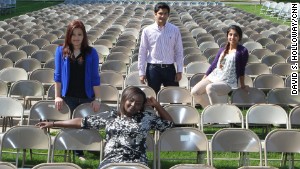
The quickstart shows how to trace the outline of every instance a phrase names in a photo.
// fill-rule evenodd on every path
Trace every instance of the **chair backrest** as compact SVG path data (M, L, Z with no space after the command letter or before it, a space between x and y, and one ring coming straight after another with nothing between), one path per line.
M111 106L110 108L107 104L103 103L100 104L100 108L99 111L95 112L93 110L91 106L91 103L84 103L80 105L75 108L73 112L72 118L83 118L89 115L93 115L104 112L109 111L111 110Z
M26 71L25 70L21 68L10 67L8 68L2 69L0 72L0 80L2 80L6 82L11 82L9 83L14 82L20 80L26 80L28 79L28 75Z
M0 156L0 161L2 158L3 153L2 155L4 149L43 149L48 150L48 155L47 162L49 162L50 152L51 139L49 134L46 131L34 126L16 126L11 128L5 132L2 138Z
M287 76L291 75L292 72L291 65L290 63L277 63L273 65L271 69L272 74L275 74L286 77Z
M212 166L211 166L203 164L178 164L176 165L171 167L170 169L216 169Z
M28 124L31 122L29 121L33 119L48 120L66 120L70 119L71 111L70 113L70 108L64 103L61 110L57 110L55 106L55 102L53 101L45 100L41 100L36 103L31 107L28 119Z
M263 48L261 44L257 42L247 42L242 45L245 46L248 50L250 53L254 50L257 49L262 49Z
M146 95L146 97L152 97L156 98L157 97L155 91L150 87L146 85L133 85L140 88Z
M17 169L17 167L12 164L8 162L0 162L0 168L3 169Z
M268 156L267 156L269 152L275 152L294 153L299 153L300 151L300 145L298 144L300 140L300 130L290 129L276 129L268 133L268 134L265 139L265 145L264 149L265 155L265 165L268 165Z
M199 82L201 81L205 74L203 73L197 73L193 75L189 80L189 88L191 91L192 87L193 87Z
M54 58L54 54L51 52L47 50L39 50L35 51L33 54L32 52L31 58L34 58L38 60L42 63L45 63L50 60Z
M281 57L283 56L276 55L272 54L274 55L267 55L262 57L261 59L261 63L263 63L270 67L272 67L274 64L279 63L285 63L285 58Z
M258 152L259 154L260 165L262 165L262 157L261 142L258 136L252 131L248 129L232 128L225 128L216 132L213 136L211 140L211 163L210 163L213 167L213 153L216 152Z
M126 64L122 61L118 60L110 60L103 62L103 63L101 67L101 71L107 71L107 70L119 72L123 74L124 76L127 72L127 68Z
M114 53L110 53L106 58L106 61L111 60L118 60L122 61L126 64L128 65L130 62L131 61L129 56L125 54L124 54L121 52L112 52Z
M26 52L25 52L21 50L13 50L6 52L3 56L3 58L7 58L9 59L14 63L21 59L23 59L27 58L27 56Z
M186 55L184 58L184 66L187 66L189 63L197 61L207 62L207 58L201 54L199 53L194 53L192 54Z
M267 95L267 103L280 105L283 106L293 106L300 105L300 95L291 95L291 89L289 88L277 88L270 90Z
M248 110L246 114L246 128L249 128L249 125L252 124L270 124L285 125L287 128L288 126L288 116L285 110L281 107L277 105L271 104L257 104L252 106L248 109Z
M94 45L91 47L95 48L98 53L100 53L105 56L109 55L110 52L108 47L103 45Z
M244 124L243 115L240 109L234 105L226 104L215 104L207 106L202 112L201 117L201 130L203 131L205 123L206 124L211 124L215 123L220 124L224 124L237 123L241 124L241 128L244 128Z
M8 95L10 97L20 97L24 99L26 99L26 97L35 96L35 97L39 97L42 99L43 99L44 93L44 88L41 82L34 80L21 80L14 82L11 86Z
M30 72L35 71L33 70L40 69L42 67L41 64L41 62L36 59L32 58L24 58L26 59L22 59L18 60L15 64L15 67L23 68L27 72L30 74Z
M163 104L164 103L175 103L188 104L192 105L192 96L189 90L185 88L178 87L172 86L168 86L170 87L165 87L160 90L157 95L157 101Z
M150 169L150 168L142 164L136 163L112 163L108 164L101 168L104 169Z
M134 86L139 85L143 85L140 80L139 77L139 72L137 71L133 71L135 72L130 72L127 76L126 74L124 85L125 87L133 85Z
M129 67L129 72L127 73L138 71L138 62L137 61L133 61L132 59L132 62ZM133 57L132 56L132 58L133 58Z
M109 104L113 104L117 106L115 107L118 107L119 101L119 93L118 89L114 86L110 85L100 85L100 97L103 103Z
M248 87L253 87L253 82L252 78L248 75L244 75L244 84L250 86ZM238 80L238 87L241 87L240 80Z
M54 83L54 70L49 68L44 68L40 69L37 69L33 71L30 73L29 78L31 80L36 80L42 83L42 84L46 84L49 85Z
M49 51L54 55L58 46L57 44L49 44L44 46L40 49Z
M55 150L80 150L99 151L100 153L100 162L102 159L102 138L99 133L98 130L90 129L62 129L56 136L53 142L53 150L51 162L52 161L53 163L54 159Z
M0 107L1 107L0 111L0 115L4 122L4 118L8 117L12 119L15 118L20 118L20 124L23 124L24 107L23 107L22 103L15 99L8 97L0 97ZM10 124L2 122L2 131L6 131L8 125L10 125Z
M56 169L60 168L67 169L81 169L81 167L73 163L43 163L39 164L33 167L32 169Z
M3 68L13 67L13 63L10 59L6 58L1 58L1 53L0 55L0 70L5 69Z
M165 109L169 114L172 118L175 125L193 125L197 127L198 129L200 126L200 116L198 111L195 107L188 105L174 105L170 104L172 105L167 105L164 107Z
M206 62L192 62L188 64L186 68L186 73L188 76L192 76L193 74L200 73L206 73L206 72L210 66L210 64Z
M112 85L116 87L121 90L123 89L124 81L123 75L120 73L113 71L102 71L104 72L100 72L101 82L101 84L107 84Z
M254 104L262 103L266 103L266 97L264 93L264 92L259 89L255 88L249 88L246 90L239 88L235 90L234 90L232 94L231 99L232 104L233 104L239 107L249 107L253 105Z
M254 52L253 50L251 54L255 55L255 57L256 55L258 59L260 59L264 56L266 55L270 55L273 53L268 49L264 49L266 48L262 49L255 49Z
M290 109L289 118L289 123L290 127L289 127L290 129L294 127L295 126L300 126L300 106L298 106L294 107L291 111Z
M260 63L249 63L248 65L247 63L245 70L245 74L249 75L251 77L256 77L257 75L264 74L269 74L270 72L269 68L266 64Z
M45 61L44 68L48 68L55 69L55 60L54 59L55 58L51 59L46 62Z
M283 78L278 75L274 74L263 74L256 76L253 82L255 88L257 88L263 90L269 90L275 88L283 88L284 86L284 82Z
M162 133L159 138L158 143L158 168L161 168L161 162L160 153L166 151L194 151L192 152L199 151L206 151L207 157L207 164L209 164L208 147L208 141L206 136L203 132L198 129L194 128L186 128L176 127L167 130Z
M203 52L208 49L211 48L219 48L219 45L216 43L212 41L213 42L206 41L208 42L204 42L200 44L199 45L199 49Z

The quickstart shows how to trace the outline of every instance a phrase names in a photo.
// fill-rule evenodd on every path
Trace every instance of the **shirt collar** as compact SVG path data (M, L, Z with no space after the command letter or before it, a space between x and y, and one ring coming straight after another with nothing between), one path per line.
M156 29L161 31L168 27L168 24L170 23L166 22L166 23L163 27L159 27L157 23L155 21L154 26Z

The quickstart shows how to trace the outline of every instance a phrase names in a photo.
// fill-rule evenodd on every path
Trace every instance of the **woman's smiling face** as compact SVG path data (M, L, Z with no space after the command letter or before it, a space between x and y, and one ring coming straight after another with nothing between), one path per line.
M125 111L124 114L127 116L132 116L137 113L140 112L144 105L143 106L144 102L144 99L142 95L138 94L134 95L132 95L134 96L130 98L125 101L124 107Z

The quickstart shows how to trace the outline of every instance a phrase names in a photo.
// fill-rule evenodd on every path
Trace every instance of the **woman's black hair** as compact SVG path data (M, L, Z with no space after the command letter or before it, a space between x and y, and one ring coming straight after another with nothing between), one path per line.
M243 33L242 34L242 30L239 26L235 25L232 25L228 28L227 33L227 38L229 33L231 31L229 30L234 30L238 33L239 37L239 41L241 41ZM228 54L230 44L228 43L230 42L227 42L223 56L223 57Z
M124 106L126 101L130 99L135 95L141 95L143 98L143 105L140 111L144 111L145 107L146 106L144 106L147 100L146 98L146 94L139 88L134 86L130 86L125 89L124 90L122 93L120 105L120 111L123 115L125 112L125 106Z
M170 8L167 3L163 2L160 2L156 4L154 8L154 12L156 13L161 9L167 9L169 14L170 12Z

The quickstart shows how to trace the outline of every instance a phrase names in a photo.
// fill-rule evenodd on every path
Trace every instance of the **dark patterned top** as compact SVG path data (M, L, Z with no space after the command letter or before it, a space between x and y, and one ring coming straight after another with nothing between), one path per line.
M82 128L92 128L96 129L105 128L106 132L106 143L104 153L105 151L104 159L101 163L99 169L106 164L111 163L129 162L140 163L147 165L146 146L146 139L148 134L150 130L158 130L162 132L166 129L173 126L173 122L162 119L153 113L147 112L138 113L131 117L119 116L116 110L112 110L111 112L105 112L97 115L89 116L85 117L82 121Z

